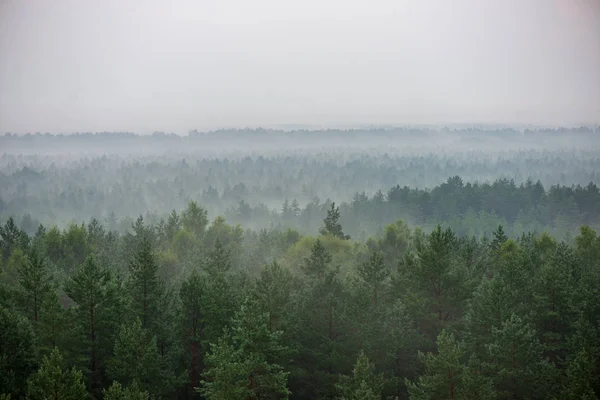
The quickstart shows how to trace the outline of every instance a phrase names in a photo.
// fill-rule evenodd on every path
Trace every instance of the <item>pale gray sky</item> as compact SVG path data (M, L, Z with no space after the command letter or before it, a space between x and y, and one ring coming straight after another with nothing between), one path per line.
M184 133L193 128L204 129L237 126L270 126L278 124L431 123L475 122L554 124L600 123L600 0L295 0L0 0L0 132L54 132L127 130L144 133L160 130Z

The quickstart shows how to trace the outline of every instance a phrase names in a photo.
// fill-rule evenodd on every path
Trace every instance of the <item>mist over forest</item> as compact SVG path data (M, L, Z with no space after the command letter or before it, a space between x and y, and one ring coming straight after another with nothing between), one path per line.
M541 129L473 127L424 127L305 130L252 129L191 132L188 136L160 133L144 136L130 133L6 134L0 137L0 305L0 351L7 363L0 363L0 394L5 397L44 399L52 391L57 398L138 399L452 399L594 399L600 388L600 263L600 189L599 127Z
M600 2L596 0L343 0L97 1L63 0L41 1L0 0L0 400L600 400Z
M122 233L130 230L134 220L141 215L150 223L156 224L174 210L180 213L191 200L203 205L211 219L221 214L230 223L253 229L292 227L304 234L316 232L327 209L333 201L341 206L343 224L353 237L365 239L386 225L399 219L429 228L441 223L463 234L483 236L501 224L511 233L548 231L561 237L575 232L582 223L598 228L598 191L595 185L600 176L600 149L598 145L598 126L567 129L461 128L393 128L311 131L290 131L254 129L191 133L187 136L159 133L147 136L123 133L78 133L70 135L3 135L0 140L3 152L0 158L0 218L13 217L26 232L33 234L40 223L63 227L95 218Z

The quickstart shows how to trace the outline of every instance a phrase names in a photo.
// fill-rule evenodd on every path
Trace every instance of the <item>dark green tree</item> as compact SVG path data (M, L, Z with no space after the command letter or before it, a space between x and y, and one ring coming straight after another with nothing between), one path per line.
M45 303L54 290L52 277L44 257L40 256L34 248L27 258L27 262L22 265L18 270L19 280L19 298L21 306L26 314L34 323L34 329L36 329Z
M465 356L465 348L463 343L457 342L453 334L443 330L437 337L437 354L429 353L425 354L421 353L419 355L425 368L424 374L420 376L416 382L406 381L411 400L459 400L494 399L495 395L491 381L481 376L477 377L475 372L470 369L464 362Z
M104 400L150 400L151 397L147 391L142 391L136 381L129 386L124 388L120 383L115 381L111 385L108 389L103 389L103 396Z
M504 321L500 327L492 327L492 333L488 347L488 366L491 372L500 399L523 398L547 398L550 394L554 393L552 383L555 378L554 367L543 356L543 349L532 326L513 313L509 318Z
M324 220L324 225L319 232L323 235L331 235L338 238L345 240L349 240L350 236L343 233L342 227L339 221L340 216L339 207L335 207L335 202L332 202L331 207L327 212L327 216Z
M35 337L33 329L29 320L13 311L0 306L0 393L8 394L12 395L16 398L22 397L25 393L26 387L26 382L29 375L35 371L37 354L35 344Z
M103 379L105 365L112 352L111 348L114 342L118 328L119 313L123 305L117 293L118 287L112 279L109 271L100 265L94 256L90 255L65 284L65 293L72 299L76 306L74 310L79 325L85 331L84 357L89 364L87 365L90 376L90 388L93 393L99 394Z
M188 394L191 395L200 384L200 376L203 366L203 351L202 342L204 331L205 320L203 303L205 287L205 280L200 276L196 270L193 270L189 276L183 281L179 292L180 302L180 318L182 329L182 339L184 359L189 374L188 385Z
M34 400L81 400L88 396L81 371L74 368L70 370L66 368L64 360L57 348L51 352L49 357L44 356L39 370L30 377L27 382L27 398Z
M383 374L376 374L375 367L370 361L366 354L361 350L354 366L352 376L341 376L336 386L341 395L339 400L380 400L382 397L382 392L384 384L384 379Z
M211 349L206 358L207 369L203 375L201 393L207 400L244 399L287 399L290 393L287 387L287 374L276 362L277 358L286 349L280 344L281 332L271 332L268 327L268 315L261 312L257 302L247 298L231 322L231 330L223 335L216 344L211 344Z
M127 282L128 291L131 302L131 307L134 317L138 317L141 321L144 328L154 332L158 324L163 323L156 320L159 310L161 301L165 291L164 285L160 280L158 274L158 267L150 242L145 239L141 242L140 250L136 254L133 261L129 265L129 278Z

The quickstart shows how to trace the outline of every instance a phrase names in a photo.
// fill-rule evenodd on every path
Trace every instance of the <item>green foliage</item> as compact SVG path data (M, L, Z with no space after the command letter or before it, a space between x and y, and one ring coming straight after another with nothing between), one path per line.
M158 276L158 266L149 240L143 239L139 250L135 255L134 259L129 265L129 278L127 282L128 291L131 301L131 308L134 316L140 319L144 328L153 330L160 322L156 320L160 302L164 292L164 287Z
M383 256L376 252L371 252L369 259L358 267L358 275L368 288L371 295L371 302L376 305L380 299L383 288L386 281L390 274L390 270L385 266Z
M172 394L176 383L176 378L161 358L157 344L156 337L151 335L143 326L139 318L131 323L122 325L115 343L114 356L108 367L108 375L113 379L123 384L130 385L137 383L141 389L157 396Z
M19 290L18 297L22 308L25 313L34 323L34 328L36 328L42 312L44 304L53 291L53 284L51 275L47 264L44 257L39 255L36 250L32 250L25 263L18 269L19 279Z
M205 372L200 391L205 398L210 400L243 399L250 398L257 399L278 398L287 399L290 393L287 387L287 375L275 361L281 352L285 350L280 344L281 332L271 332L268 327L268 316L260 311L257 303L247 298L232 320L231 331L224 334L216 343L211 345L211 350L206 357L207 368Z
M103 396L104 400L149 400L150 398L148 392L140 389L139 385L135 381L129 386L124 388L120 383L115 381L111 385L108 389L103 390Z
M452 400L473 399L494 399L495 395L490 380L483 377L479 377L472 367L464 364L465 354L464 344L456 341L454 335L444 330L437 337L437 354L430 353L426 354L419 353L421 360L425 367L425 371L416 382L406 381L411 400L437 400L448 399Z
M288 398L307 399L497 399L594 399L600 392L600 263L600 239L591 227L582 227L577 237L561 243L555 232L565 230L575 217L566 207L575 203L593 213L600 211L593 203L596 189L554 187L546 194L540 184L524 184L522 188L507 179L484 185L469 184L455 177L427 192L398 187L386 194L378 191L372 198L363 193L337 207L315 198L304 208L284 203L285 224L266 206L254 209L246 197L249 187L223 185L205 192L217 199L222 191L239 196L228 215L248 221L245 231L217 216L209 226L206 211L192 201L182 213L175 211L168 217L149 213L120 223L110 215L108 233L98 221L45 229L30 217L21 221L26 234L12 221L2 227L0 290L0 394L22 399L30 376L30 395L38 399L54 373L61 390L76 390L84 382L89 391L83 397L125 399L173 398ZM548 224L549 232L515 235L515 224L529 227L528 216L503 204L513 196L536 205L534 213L561 212L564 227ZM381 229L392 207L420 214L426 225L412 229L400 220ZM325 236L312 237L327 209L331 216ZM255 230L257 217L273 223L268 229ZM350 232L360 232L359 240L347 240L340 225ZM302 224L303 234L289 227ZM122 234L110 229L127 229L133 230ZM377 230L377 235L369 239L366 233ZM455 222L435 221L443 216ZM490 239L476 237L491 232ZM44 366L35 372L44 355ZM460 225L458 231L445 228Z
M76 305L74 309L78 324L86 334L83 347L86 370L89 370L92 391L99 391L104 367L112 352L110 350L115 339L118 326L118 314L123 305L117 293L118 287L112 279L109 271L98 264L98 262L94 256L88 256L82 265L70 278L65 285L65 292Z
M10 310L0 306L0 393L11 394L16 398L24 394L26 387L26 381L29 375L35 370L36 364L36 352L34 332L30 322L25 318Z
M201 207L194 201L190 201L188 204L188 208L183 212L182 217L182 222L185 229L191 232L198 238L202 238L205 233L206 228L208 223L207 211Z
M490 342L487 346L488 350L488 365L500 398L517 398L544 397L552 393L553 366L543 357L543 348L536 336L535 330L526 322L513 313L498 327L492 327Z
M341 394L340 400L372 400L381 399L384 382L383 374L376 374L374 365L369 359L363 351L361 351L354 367L352 376L341 376L336 386Z
M57 348L51 352L49 357L44 356L39 369L27 380L27 398L34 400L44 400L48 399L57 400L80 400L87 397L87 394L81 371L74 368L69 370L65 366L63 358Z
M333 202L330 209L327 211L327 215L324 221L324 227L319 230L322 235L331 235L338 238L345 240L350 239L350 236L343 233L341 224L339 223L340 215L339 207L335 208L335 203Z

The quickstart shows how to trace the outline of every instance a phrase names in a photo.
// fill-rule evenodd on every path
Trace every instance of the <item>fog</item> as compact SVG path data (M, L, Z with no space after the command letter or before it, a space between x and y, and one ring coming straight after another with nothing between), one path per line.
M570 126L585 123L597 123L600 110L600 6L597 0L459 1L318 1L288 2L265 0L249 2L234 0L215 2L186 0L162 1L108 1L46 0L34 1L2 0L0 8L0 132L33 132L130 131L146 135L157 130L184 134L192 129L207 130L228 127L281 127L301 125L312 128L356 126L360 124L508 123Z

